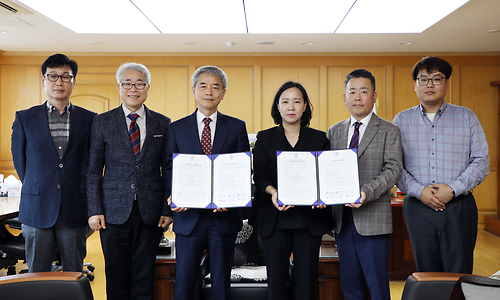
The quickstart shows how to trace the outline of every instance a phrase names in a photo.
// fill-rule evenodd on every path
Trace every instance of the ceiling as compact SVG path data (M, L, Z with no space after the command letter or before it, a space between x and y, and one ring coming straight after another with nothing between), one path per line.
M246 52L343 52L455 52L500 51L500 0L471 0L423 32L408 34L77 34L31 9L14 0L0 0L0 6L2 2L19 10L18 14L11 13L0 7L0 51L85 52ZM270 45L261 45L257 42L274 42ZM294 22L283 16L282 22ZM417 0L410 5L419 5ZM89 22L92 22L92 16L88 16ZM300 44L305 42L311 42L314 44ZM400 42L412 42L404 45ZM490 33L491 29L498 32ZM227 45L234 42L232 46Z

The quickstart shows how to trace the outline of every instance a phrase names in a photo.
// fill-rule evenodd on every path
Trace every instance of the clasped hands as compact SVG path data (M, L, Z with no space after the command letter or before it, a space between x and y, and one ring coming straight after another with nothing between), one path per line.
M433 184L424 188L420 197L420 201L432 209L436 211L443 211L447 203L453 199L455 195L452 188L445 184Z

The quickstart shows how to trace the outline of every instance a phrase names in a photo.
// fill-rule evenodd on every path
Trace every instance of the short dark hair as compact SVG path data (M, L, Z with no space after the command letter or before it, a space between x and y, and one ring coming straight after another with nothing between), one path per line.
M78 70L78 66L76 62L76 61L70 59L70 58L63 54L54 54L46 59L41 68L42 74L43 75L45 75L47 68L56 68L65 66L69 66L71 68L73 77L76 78L76 77Z
M365 69L358 69L351 72L347 75L345 80L344 83L344 90L346 89L347 85L351 79L356 78L365 78L370 80L372 86L374 91L376 90L376 83L374 75L369 71Z
M304 102L306 106L306 109L302 115L301 120L301 126L309 126L312 116L312 112L313 108L306 91L304 87L299 83L291 81L288 81L281 86L275 95L271 110L271 115L274 120L274 124L281 125L282 123L282 118L280 113L278 109L279 100L283 92L289 89L294 87L300 90L302 94Z
M444 74L446 79L449 79L452 73L452 66L446 61L438 57L433 56L429 56L423 58L413 66L412 73L412 77L414 81L417 80L418 73L422 70L426 70L428 73L437 72Z

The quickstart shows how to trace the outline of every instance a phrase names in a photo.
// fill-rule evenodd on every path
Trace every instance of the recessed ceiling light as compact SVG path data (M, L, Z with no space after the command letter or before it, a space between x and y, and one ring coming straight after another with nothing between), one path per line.
M500 29L496 29L492 30L489 30L488 33L496 33L500 32Z
M414 43L410 41L400 41L402 42L398 42L398 44L403 45L410 45Z
M197 43L195 42L182 42L182 44L187 45L193 45Z
M260 42L257 42L257 44L262 45L270 45L274 44L274 42L264 41Z
M302 42L299 44L306 45L312 45L315 43L313 42Z
M103 42L95 41L92 41L88 42L89 44L94 45L98 45L103 44Z
M235 42L226 42L226 45L229 47L233 47L235 44Z
M7 34L9 32L5 30L0 30L0 33L5 34Z

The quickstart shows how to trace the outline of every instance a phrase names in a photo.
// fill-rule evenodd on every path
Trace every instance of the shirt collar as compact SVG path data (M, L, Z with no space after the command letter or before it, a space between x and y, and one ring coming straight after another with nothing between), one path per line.
M206 116L202 114L198 109L196 114L197 120L197 124L201 124ZM212 122L215 124L217 120L217 110L215 113L208 117L212 120Z
M143 104L138 110L133 113L139 114L138 115L138 116L144 119L145 109ZM122 107L125 115L127 118L129 114L133 112L124 105L122 103Z
M51 112L57 109L56 107L52 105L49 101L46 101L46 107L49 113L50 112ZM70 103L67 103L69 104L65 106L64 110L65 112L67 111L71 111L72 107L71 101Z
M359 121L358 121L353 117L351 116L350 120L351 124L350 126L354 126L355 121L356 122L360 122L364 125L365 125L366 127L369 122L373 113L373 111L369 113L366 117Z
M449 105L444 101L443 100L442 104L436 113L437 115L441 116L444 112L446 108ZM419 104L421 115L424 116L427 114L427 113L424 108L422 104L421 103Z

